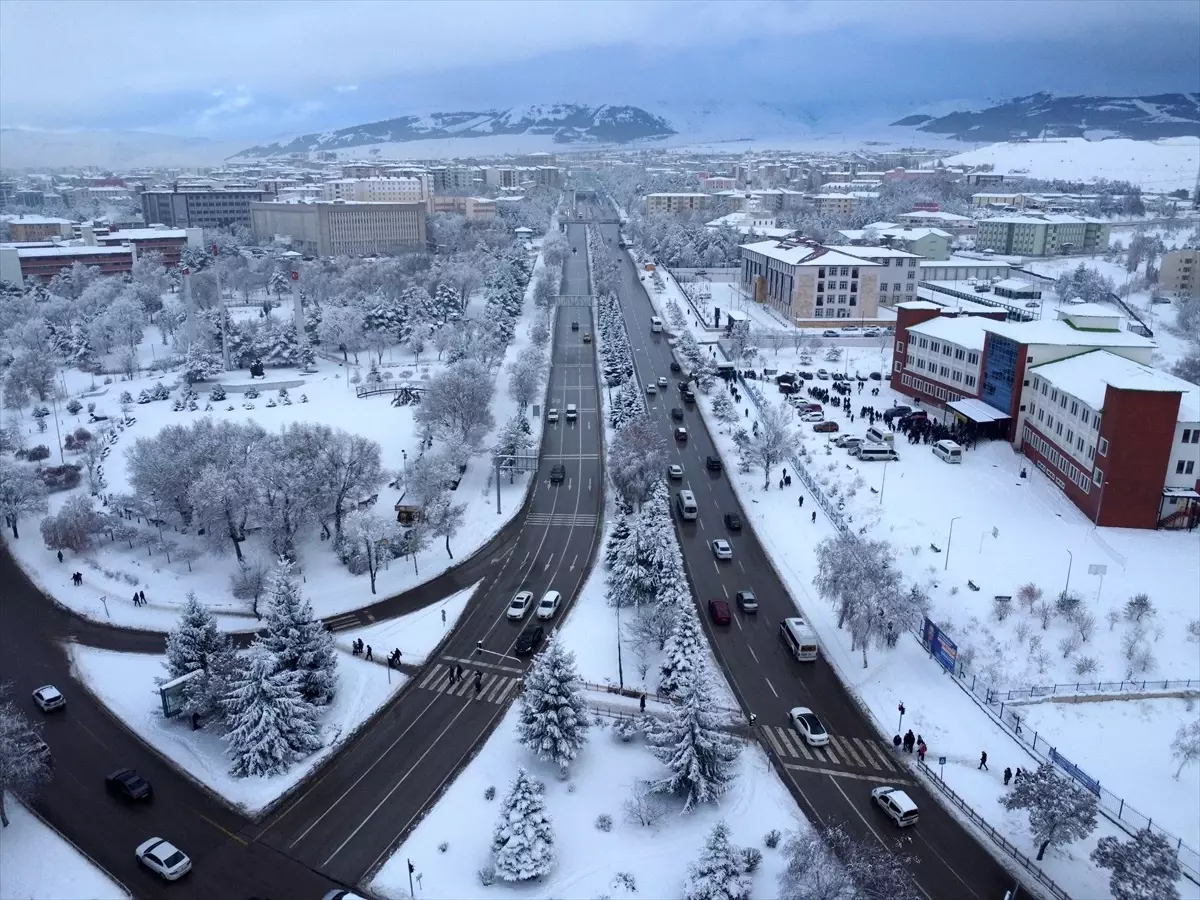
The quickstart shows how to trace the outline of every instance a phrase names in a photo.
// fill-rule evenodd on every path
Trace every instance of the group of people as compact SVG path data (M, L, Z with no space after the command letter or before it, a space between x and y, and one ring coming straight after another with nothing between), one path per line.
M143 591L135 591L133 594L133 604L136 606L145 606L147 602ZM82 575L80 575L80 580L82 580Z
M893 737L893 746L899 751L902 747L904 752L911 753L916 749L918 760L923 763L927 751L927 747L921 735L915 735L910 728L902 738L898 733Z
M364 655L364 642L360 639L355 639L352 643L352 655L357 656ZM364 659L367 661L373 661L373 654L371 645L365 645L365 654Z
M462 682L464 678L464 672L461 664L455 664L450 670L449 684L453 685ZM474 691L477 698L481 694L482 686L483 671L476 669L473 675Z

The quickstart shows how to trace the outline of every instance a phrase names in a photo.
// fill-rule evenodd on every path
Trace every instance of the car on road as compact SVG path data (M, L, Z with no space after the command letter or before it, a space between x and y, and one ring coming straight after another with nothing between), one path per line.
M135 851L135 856L138 861L167 881L176 881L191 870L192 864L187 855L165 839L154 837L139 845Z
M825 418L823 412L817 411L814 411L803 414L802 421L808 423L822 422Z
M861 333L865 337L879 337L882 333L879 329L873 328L867 328Z
M720 472L723 468L722 460L718 457L712 456L711 455L706 457L706 469L710 471Z
M685 379L677 382L678 389L681 393L685 391L689 390L690 379Z
M720 560L731 560L733 555L732 547L727 540L718 538L711 541L711 548L716 558Z
M531 607L534 598L532 592L528 591L518 591L511 600L506 613L507 618L511 620L519 620L524 618Z
M847 435L840 435L832 440L832 444L837 447L845 449L850 449L865 442L861 436Z
M520 633L514 646L514 652L519 655L530 655L534 653L540 644L544 636L545 630L542 625L531 624Z
M838 337L841 335L838 331L831 329L827 329L822 332L822 337Z
M684 474L683 466L676 464L672 464L668 466L668 474L669 478L677 480L682 479Z
M688 432L686 427L679 426L675 429L674 434L676 441L686 443L688 439Z
M741 611L748 614L758 613L758 602L754 592L747 590L736 592L735 598L736 604Z
M551 483L560 483L565 479L566 471L564 464L556 464L551 468L550 477Z
M657 380L657 386L661 389L666 389L668 386L668 379L664 376L660 376Z
M695 403L695 395L692 389L687 388L682 391L682 396L683 400L687 403Z
M839 429L838 423L826 420L828 421L820 421L813 424L813 431L816 433L836 433Z
M571 331L579 331L579 325L578 321L572 321L571 326Z
M817 380L830 380L830 375L828 371L824 369L819 369L816 374Z
M873 800L880 809L900 827L906 827L915 824L918 819L918 809L915 803L907 793L897 788L889 786L882 786L872 790L871 795Z
M582 336L582 342L586 344L590 344L592 339L590 332L584 332Z
M550 408L547 412L547 422L552 424L559 422L559 410L556 408Z
M1035 309L1039 307L1040 303L1036 301L1029 301L1025 303L1025 308Z
M562 601L562 596L559 591L551 590L544 594L537 607L536 616L539 620L547 620L553 617L557 613Z
M718 625L729 625L732 620L731 612L728 604L725 600L717 599L709 600L709 612L713 622Z
M105 779L105 786L108 793L123 800L132 801L150 801L153 797L153 787L132 768L123 768L110 773Z
M35 703L44 712L50 712L65 708L66 703L65 698L57 688L52 685L44 685L33 691L32 696Z
M646 384L645 389L645 393L649 396L653 396L657 394L657 387L656 383L651 382Z
M684 418L684 412L683 408L673 407L670 412L671 418L676 421L682 421Z
M726 513L724 516L724 522L727 528L732 531L740 531L742 528L742 521L740 515L736 513Z
M673 360L670 364L670 371L673 373L681 373L681 367L678 362Z
M797 707L789 710L789 721L805 742L811 746L822 746L829 743L829 735L817 716L808 707Z

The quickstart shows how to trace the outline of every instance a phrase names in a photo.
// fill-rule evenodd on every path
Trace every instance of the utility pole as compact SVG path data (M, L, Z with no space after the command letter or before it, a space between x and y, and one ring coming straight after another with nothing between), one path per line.
M185 324L185 338L188 350L194 341L196 327L190 268L185 267L181 269L183 294L186 319Z

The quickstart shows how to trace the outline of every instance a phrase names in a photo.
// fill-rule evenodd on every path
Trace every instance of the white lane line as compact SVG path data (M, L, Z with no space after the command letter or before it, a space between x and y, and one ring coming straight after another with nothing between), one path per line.
M764 735L771 746L774 750L777 756L782 757L788 755L784 751L775 737L774 730L777 726L766 726L763 730Z
M855 751L853 746L850 740L840 738L830 735L830 742L831 746L836 746L841 753L851 761L853 765L860 767L864 767L862 760Z
M882 764L883 769L890 771L896 771L896 768L889 757L889 753L875 742L868 739L857 739L863 749L864 755L867 755L873 762L876 760ZM874 768L881 768L875 764Z
M778 699L780 696L769 679L764 676L764 680L768 687L776 697Z
M802 771L831 776L837 778L848 778L879 783L908 785L915 783L910 780L904 780L892 779L860 773L842 771L813 766L808 766L796 763L784 763L785 768L796 771Z

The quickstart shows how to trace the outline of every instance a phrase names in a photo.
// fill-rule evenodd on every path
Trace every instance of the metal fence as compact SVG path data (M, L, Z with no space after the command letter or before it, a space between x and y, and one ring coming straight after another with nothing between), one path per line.
M1174 691L1200 690L1200 679L1154 680L1076 683L1061 683L1017 689L1003 690L976 684L976 676L966 674L965 669L959 672L961 678L970 678L972 691L980 696L980 691L990 705L1036 701L1052 697L1088 696L1098 694L1147 694Z
M970 821L1017 862L1056 900L1071 900L1071 898L1025 854L1018 849L999 832L970 807L967 803L941 780L926 763L918 762L918 769L927 776L927 783L931 783L951 802L968 817Z

